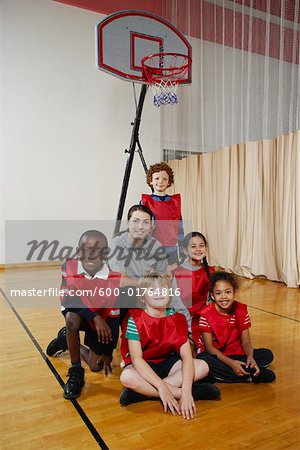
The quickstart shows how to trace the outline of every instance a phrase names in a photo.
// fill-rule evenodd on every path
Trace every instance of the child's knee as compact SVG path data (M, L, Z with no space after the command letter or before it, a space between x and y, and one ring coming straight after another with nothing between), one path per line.
M65 318L66 323L66 327L69 332L72 332L79 331L80 327L81 320L79 316L76 313L68 312Z
M267 349L262 349L264 352L264 365L267 366L273 361L274 357L274 356L271 350Z
M195 369L195 379L200 379L206 377L209 373L209 367L206 361L197 359L194 359Z
M135 378L133 370L129 369L124 369L121 374L120 379L120 380L124 387L129 388L133 388L135 384Z

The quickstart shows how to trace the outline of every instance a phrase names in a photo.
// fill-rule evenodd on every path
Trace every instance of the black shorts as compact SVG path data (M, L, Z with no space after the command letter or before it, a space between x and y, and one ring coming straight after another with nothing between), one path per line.
M110 327L112 335L112 340L109 344L104 344L98 341L98 336L95 330L91 328L86 320L82 318L82 325L80 330L85 332L84 343L89 348L95 353L100 356L112 354L117 345L119 335L119 331L120 317L111 317L107 316L106 321L107 325ZM68 312L72 312L76 314L76 309L66 309L61 312L65 316Z
M181 359L179 355L178 354L174 354L161 363L158 364L147 361L149 365L158 376L162 379L166 378L171 370L175 363Z
M107 355L113 352L117 345L119 334L119 325L120 321L119 317L111 318L113 317L107 317L106 322L109 327L110 327L112 335L112 341L108 344L104 344L98 341L98 337L96 332L86 322L85 333L84 344L100 356L104 354Z

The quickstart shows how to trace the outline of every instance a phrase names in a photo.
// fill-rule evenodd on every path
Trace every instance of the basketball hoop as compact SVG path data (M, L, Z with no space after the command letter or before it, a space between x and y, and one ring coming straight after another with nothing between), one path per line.
M154 95L154 105L158 107L162 105L178 103L177 92L178 85L187 82L185 77L189 71L192 61L190 57L186 55L174 53L166 53L162 52L162 53L153 54L145 57L141 60L142 67L145 78L151 87Z

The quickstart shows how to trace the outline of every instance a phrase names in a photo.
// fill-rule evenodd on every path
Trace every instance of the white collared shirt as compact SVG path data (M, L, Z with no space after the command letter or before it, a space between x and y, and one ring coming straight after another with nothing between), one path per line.
M78 265L77 274L82 274L86 277L84 278L90 279L99 278L97 279L107 280L109 276L109 269L106 263L103 266L94 276L92 276L86 272L80 260L78 260Z

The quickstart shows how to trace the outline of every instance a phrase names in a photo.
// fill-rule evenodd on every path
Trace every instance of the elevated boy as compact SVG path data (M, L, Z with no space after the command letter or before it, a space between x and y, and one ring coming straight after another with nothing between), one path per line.
M182 224L181 209L181 199L180 194L168 195L166 191L174 183L174 175L173 171L169 165L162 162L150 166L146 178L147 184L155 190L152 195L146 194L142 194L141 204L147 206L154 214L157 222L156 229L153 235L165 248L168 258L168 262L170 266L177 264L178 260L177 244L181 250L181 245L184 235Z

